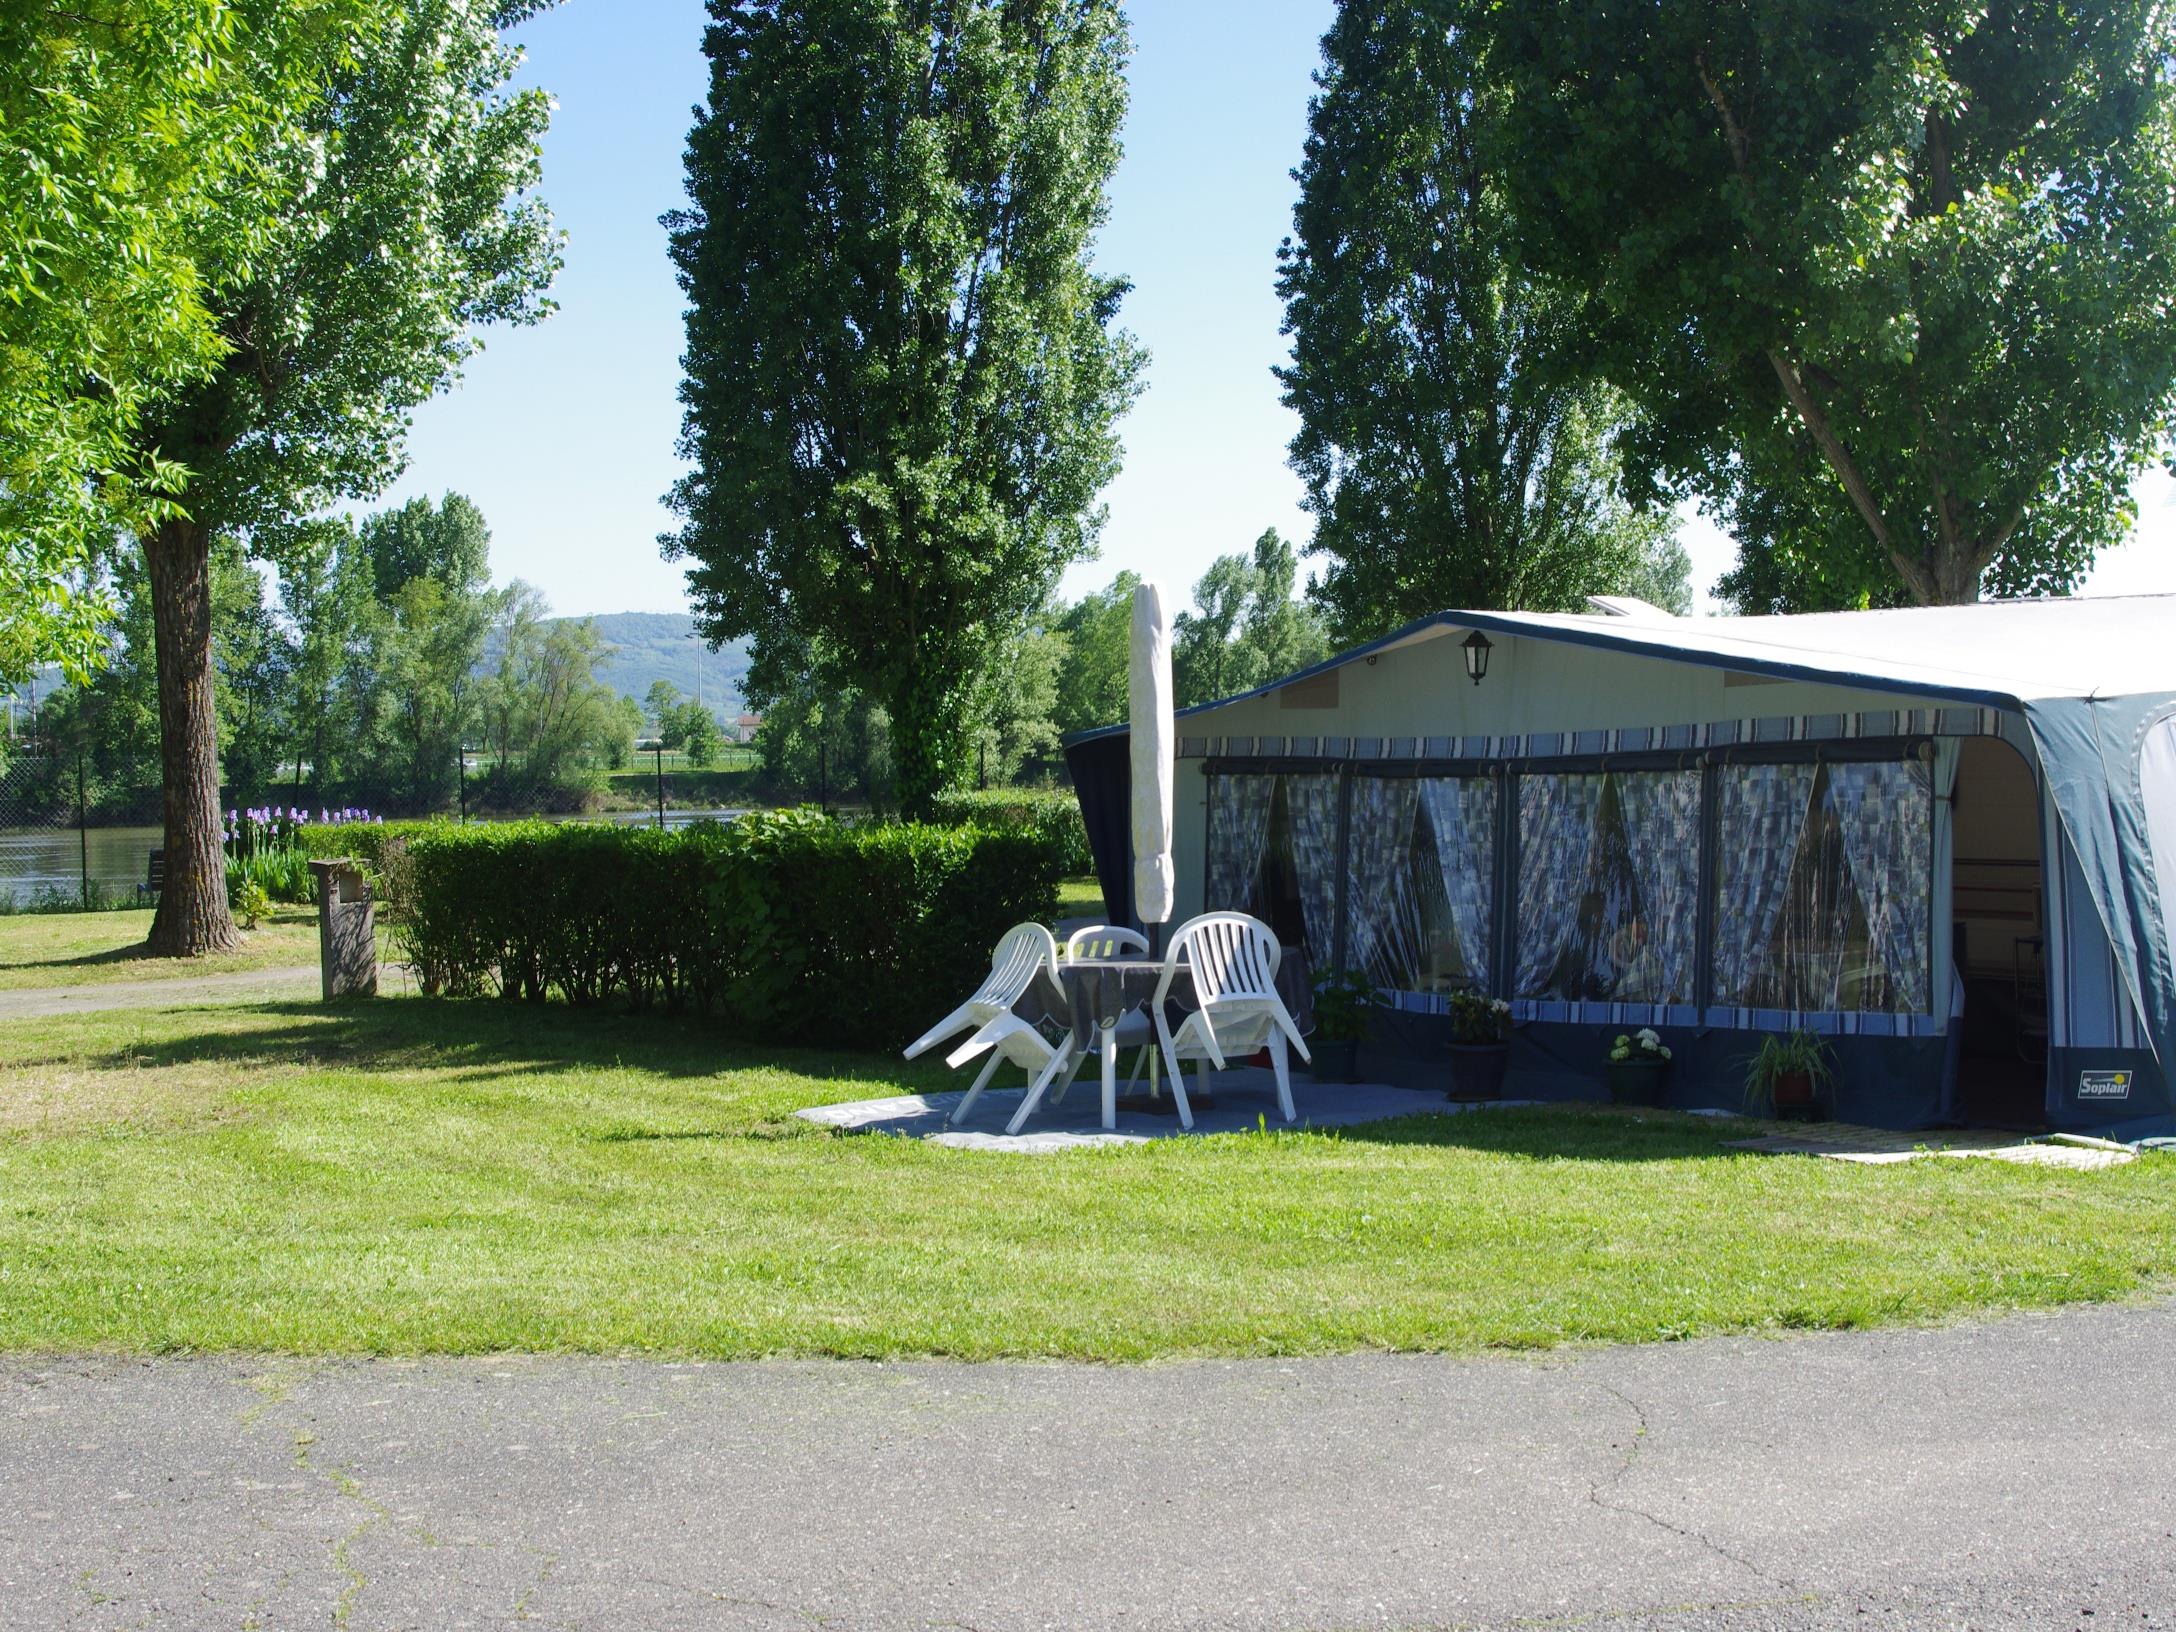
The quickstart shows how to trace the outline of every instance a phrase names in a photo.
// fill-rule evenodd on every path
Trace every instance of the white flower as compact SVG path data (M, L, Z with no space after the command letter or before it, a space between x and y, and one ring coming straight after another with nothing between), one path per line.
M1491 1010L1498 1014L1510 1013L1510 1005L1508 1001L1498 998L1491 1001Z
M1637 1034L1639 1043L1650 1048L1657 1048L1662 1044L1658 1033L1652 1029L1642 1029Z
M1672 1058L1672 1051L1665 1046L1660 1048L1659 1052L1662 1059L1666 1061Z

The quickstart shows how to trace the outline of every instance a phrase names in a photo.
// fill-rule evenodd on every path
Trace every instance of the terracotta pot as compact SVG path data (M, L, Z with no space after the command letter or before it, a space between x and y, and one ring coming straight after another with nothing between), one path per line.
M1811 1073L1801 1072L1778 1074L1773 1083L1773 1105L1778 1116L1786 1117L1800 1114L1811 1115L1817 1111L1818 1099Z

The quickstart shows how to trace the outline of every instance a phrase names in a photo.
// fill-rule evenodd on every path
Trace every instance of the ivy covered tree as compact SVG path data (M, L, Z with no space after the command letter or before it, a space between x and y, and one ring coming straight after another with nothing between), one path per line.
M80 681L105 657L101 625L115 610L93 558L109 536L172 510L189 472L132 434L162 393L208 374L228 347L218 313L220 284L262 253L297 179L283 159L357 29L369 22L368 0L70 0L66 2L0 5L0 359L0 681L18 681L35 662L59 661Z
M1362 641L1444 608L1565 610L1652 576L1650 555L1671 545L1670 520L1637 514L1621 499L1614 442L1620 403L1585 367L1590 302L1576 291L1526 275L1515 257L1510 192L1502 178L1501 98L1484 84L1469 36L1428 0L1341 0L1323 47L1291 236L1280 250L1279 282L1293 358L1278 374L1301 425L1290 452L1318 525L1310 551L1327 561L1315 594L1341 644Z
M710 0L710 93L687 143L688 209L665 218L688 307L681 451L693 467L669 497L683 524L663 541L668 558L687 558L697 619L709 639L752 638L756 664L791 690L794 653L833 652L847 667L814 680L857 679L887 710L901 804L916 813L970 769L970 716L996 633L1025 627L1067 565L1091 553L1102 515L1096 500L1120 462L1114 424L1135 393L1142 355L1115 323L1126 284L1090 264L1119 147L1128 35L1116 0Z
M2167 446L2176 382L2176 17L2156 0L1869 0L1849 6L1730 0L1628 6L1614 0L1481 8L1445 0L1452 28L1477 28L1508 123L1503 172L1529 263L1593 295L1602 369L1639 407L1632 470L1645 487L1700 491L1731 515L1753 546L1730 593L1751 606L1971 602L1983 590L2067 590L2127 525L2133 475Z
M258 556L280 560L330 501L378 492L398 474L409 411L448 384L477 345L476 325L541 317L559 241L543 206L529 197L550 105L544 92L506 89L519 57L500 32L542 9L539 0L379 0L376 26L353 35L349 59L306 120L309 139L280 150L290 201L245 263L217 263L205 275L224 348L213 372L170 398L136 430L143 457L176 461L190 471L186 506L142 530L155 619L167 874L148 944L153 953L189 955L227 948L237 937L225 898L207 575L212 540L242 536Z

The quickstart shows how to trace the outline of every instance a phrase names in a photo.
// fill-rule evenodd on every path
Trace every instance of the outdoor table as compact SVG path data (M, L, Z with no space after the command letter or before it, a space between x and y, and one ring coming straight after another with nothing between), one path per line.
M1116 1090L1117 1028L1123 1016L1147 1003L1154 995L1165 965L1158 959L1080 959L1066 962L1057 973L1067 999L1071 1031L1068 1061L1095 1045L1101 1056L1101 1121L1106 1131L1116 1127ZM1184 983L1191 994L1191 970Z
M1117 1113L1116 1067L1118 1050L1117 1028L1124 1016L1151 1001L1165 966L1160 958L1069 959L1055 971L1064 1006L1061 1012L1038 996L1048 1018L1065 1022L1069 1033L1052 1063L1012 1120L1016 1129L1036 1107L1045 1088L1091 1048L1099 1050L1101 1066L1101 1126L1115 1130ZM1312 1026L1312 982L1304 949L1285 947L1274 985L1302 1033ZM1186 978L1174 982L1168 1001L1181 1011L1197 1006L1189 967L1179 965Z

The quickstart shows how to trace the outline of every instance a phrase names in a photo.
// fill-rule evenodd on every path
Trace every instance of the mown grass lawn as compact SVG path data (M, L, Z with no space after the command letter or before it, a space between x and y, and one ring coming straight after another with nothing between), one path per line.
M2083 1174L1952 1159L1880 1168L1726 1153L1727 1124L1597 1109L1424 1116L1339 1135L1265 1133L1032 1158L825 1132L789 1116L793 1108L946 1080L887 1059L736 1047L692 1023L400 997L336 1009L301 1002L113 1012L0 1027L0 1349L226 1349L403 1354L558 1349L730 1357L777 1354L1146 1357L1392 1348L1460 1350L1939 1319L1967 1312L2122 1297L2163 1286L2176 1264L2176 1159Z
M318 956L315 908L281 906L254 931L245 932L244 946L235 953L199 959L147 958L140 951L153 917L150 910L54 914L31 913L0 916L0 991L173 978L247 971L314 963Z

